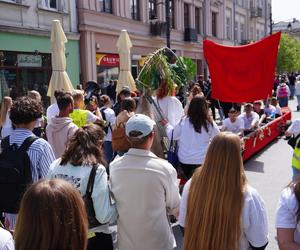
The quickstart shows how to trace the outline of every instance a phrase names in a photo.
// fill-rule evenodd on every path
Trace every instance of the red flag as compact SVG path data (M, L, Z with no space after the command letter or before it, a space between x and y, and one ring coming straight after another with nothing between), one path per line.
M281 33L279 32L258 42L243 46L237 46L233 47L220 45L208 40L204 40L204 53L210 72L212 84L212 97L215 99L227 102L251 102L256 100L265 99L272 94L272 90L273 86L277 56Z

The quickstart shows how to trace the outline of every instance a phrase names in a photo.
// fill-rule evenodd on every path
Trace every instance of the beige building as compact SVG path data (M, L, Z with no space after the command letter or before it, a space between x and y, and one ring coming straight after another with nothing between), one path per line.
M116 79L118 75L118 57L116 43L122 29L127 29L133 45L132 52L132 73L135 78L142 64L145 56L159 48L166 46L165 27L165 0L78 0L78 16L80 36L81 64L82 81L96 80L100 83L105 83L112 79ZM197 66L197 74L203 74L205 68L203 56L203 39L207 38L226 45L237 45L260 39L269 33L269 21L271 5L271 0L170 0L171 32L171 48L176 51L176 55L192 58Z

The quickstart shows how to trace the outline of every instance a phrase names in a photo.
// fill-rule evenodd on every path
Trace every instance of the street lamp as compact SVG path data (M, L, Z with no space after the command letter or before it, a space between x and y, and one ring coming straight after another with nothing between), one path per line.
M288 23L287 27L288 30L291 34L292 30L292 25L289 21L289 25Z

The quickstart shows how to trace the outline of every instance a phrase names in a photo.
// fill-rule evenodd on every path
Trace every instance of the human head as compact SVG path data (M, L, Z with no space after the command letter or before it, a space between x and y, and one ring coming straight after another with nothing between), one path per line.
M42 116L42 107L41 102L31 98L28 96L18 97L14 102L10 110L10 118L12 122L16 127L23 128L33 129L32 125L35 125L36 120Z
M238 250L241 233L241 216L243 205L243 194L245 187L245 176L243 170L243 164L241 154L241 147L240 138L232 133L226 132L216 135L209 146L203 166L197 169L193 175L189 192L185 228L184 249L190 250L199 249L203 250L222 249Z
M121 101L125 99L126 98L131 97L131 92L129 87L123 87L119 94L118 95L118 99Z
M231 108L228 113L229 118L233 123L236 119L237 115L237 110L235 108Z
M94 124L90 124L82 127L78 129L68 142L66 149L62 156L61 165L66 165L68 162L75 166L80 166L84 165L95 166L99 164L106 165L103 154L102 147L103 140L105 133L99 125Z
M99 102L100 107L104 107L102 106L109 107L111 105L111 101L109 96L107 95L101 95L100 98L100 104Z
M189 117L190 121L193 125L195 130L200 133L201 133L201 129L203 125L204 129L208 132L208 124L213 122L210 116L208 111L208 107L206 99L204 96L196 95L191 101L188 109L187 116Z
M192 87L191 92L193 97L195 97L197 95L203 95L203 93L201 87L197 84L196 84Z
M13 102L11 97L7 96L5 96L2 101L1 110L0 125L1 127L4 123L6 119L6 115L8 111L9 111L12 106Z
M251 103L247 103L246 105L245 103L244 110L247 115L250 115L253 110L253 105Z
M35 90L30 90L32 91L28 91L27 95L31 98L36 99L36 100L41 102L42 99L40 93L39 92Z
M136 108L136 102L133 98L129 97L121 101L121 111L125 110L129 112L135 112Z
M79 192L69 183L61 179L53 179L51 180L43 179L31 185L24 195L21 203L16 225L14 233L15 237L15 244L16 250L38 249L41 250L54 250L58 249L65 250L85 250L87 245L87 238L88 226L87 217L84 204Z
M277 106L278 102L276 97L272 97L271 100L271 106L272 104L275 108Z
M74 102L74 108L79 109L83 109L84 107L84 92L81 90L74 90L72 94L72 95Z
M58 96L63 93L65 92L62 90L55 90L54 92L54 96L57 101Z
M64 114L68 115L73 112L74 104L73 98L71 94L72 93L66 92L62 92L57 98L57 103L60 113L64 113Z
M89 100L87 106L86 104L86 109L92 112L93 112L97 109L98 105L98 98L96 96L92 95Z
M260 101L256 101L253 103L253 107L254 111L259 112L261 110L262 102Z
M154 134L153 130L154 128L155 122L149 117L145 115L141 114L136 114L130 118L127 122L125 126L125 132L128 139L130 143L133 148L148 149L148 151L151 147L153 142Z

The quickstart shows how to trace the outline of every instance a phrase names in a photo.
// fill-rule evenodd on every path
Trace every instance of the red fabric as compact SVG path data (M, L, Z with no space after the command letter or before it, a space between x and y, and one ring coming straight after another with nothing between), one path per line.
M279 32L258 42L243 46L237 46L233 47L220 45L208 40L204 40L204 54L209 68L212 85L212 97L215 99L226 102L251 102L256 100L265 99L269 96L271 96L273 86L278 49L281 33Z

